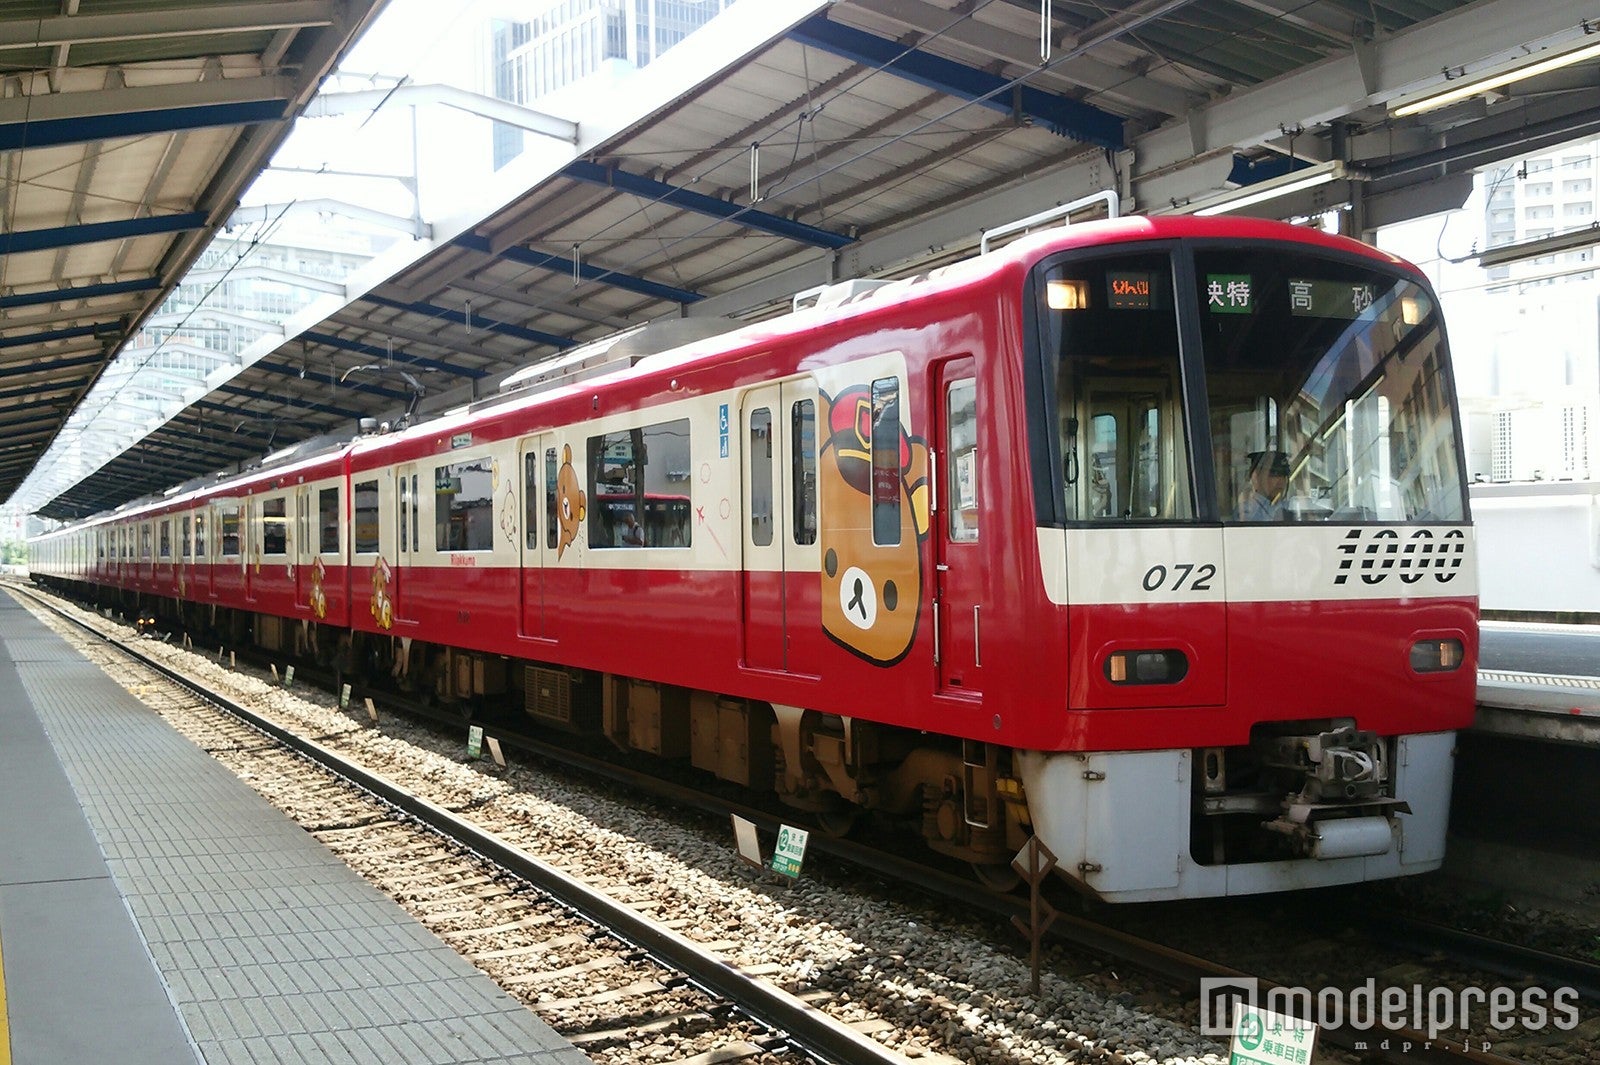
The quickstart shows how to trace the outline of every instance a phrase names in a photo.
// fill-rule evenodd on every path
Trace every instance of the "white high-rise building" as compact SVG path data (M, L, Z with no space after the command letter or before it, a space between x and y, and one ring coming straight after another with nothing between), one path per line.
M586 78L612 62L642 68L733 4L736 0L546 0L542 3L513 5L490 21L485 69L490 83L484 91L497 98L526 105ZM494 135L494 164L497 169L522 152L523 130L497 123Z

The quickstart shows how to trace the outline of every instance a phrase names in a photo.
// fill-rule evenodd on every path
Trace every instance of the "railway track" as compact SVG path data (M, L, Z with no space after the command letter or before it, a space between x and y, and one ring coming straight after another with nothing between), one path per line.
M463 769L482 788L430 801L370 771L361 786L388 804L344 813L320 795L302 803L314 812L314 831L356 868L375 876L433 927L599 1060L625 1060L615 1048L639 1043L659 1048L657 1037L676 1039L671 1055L643 1058L668 1062L701 1054L766 1057L799 1049L820 1059L846 1061L856 1051L982 1060L991 1054L975 1052L972 1028L952 1030L949 987L897 988L894 994L915 1012L896 1014L861 995L863 984L899 980L892 954L840 972L844 995L777 973L779 966L737 961L738 944L697 944L661 919L676 912L645 877L623 885L565 871L479 828L450 846L447 856L409 839L395 810L441 825L482 818L502 803L493 774ZM1180 994L1154 1006L1156 1036L1135 1035L1134 1021L1089 1025L1087 1036L1049 1018L1052 990L1040 1001L1008 995L1023 1005L1011 1027L1063 1030L1052 1041L1033 1039L1039 1050L1017 1056L1034 1060L1137 1060L1140 1049L1160 1050L1167 1024L1193 1024L1194 1008L1186 1002L1202 978L1245 974L1095 921L1064 915L1054 931L1075 950L1110 960L1114 968L1135 967ZM1321 1043L1347 1052L1317 1060L1510 1063L1472 1043L1429 1041L1421 1032L1395 1028L1326 1032ZM832 854L873 867L896 883L909 882L1009 917L1019 900L977 891L971 881L891 859L845 840L816 840ZM344 717L342 726L321 728L322 743L304 741L269 721L261 723L326 766L348 761L329 748L372 733ZM580 927L561 923L544 892L566 906L599 912ZM669 959L684 948L697 955L664 975L645 975L644 965ZM759 988L755 1006L733 1006L746 982ZM719 1018L738 1012L742 1019L722 1036L711 1035ZM816 1015L830 1033L797 1033ZM594 944L609 935L617 941L610 953ZM886 1051L868 1033L898 1042ZM905 1018L933 1013L935 1021L920 1024ZM687 997L705 990L718 996L703 1000ZM782 992L763 976L789 983Z

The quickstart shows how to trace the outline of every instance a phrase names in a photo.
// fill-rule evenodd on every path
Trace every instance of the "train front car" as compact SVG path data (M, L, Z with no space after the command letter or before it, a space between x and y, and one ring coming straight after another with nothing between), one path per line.
M1178 219L1111 222L1144 239L1046 255L1030 273L1024 305L1031 459L1044 594L1066 618L1067 707L1058 735L1017 756L1034 830L1059 858L1062 870L1107 900L1132 901L1248 893L1386 878L1435 869L1443 859L1455 731L1470 724L1474 709L1477 605L1459 426L1438 302L1416 269L1357 243L1272 223Z

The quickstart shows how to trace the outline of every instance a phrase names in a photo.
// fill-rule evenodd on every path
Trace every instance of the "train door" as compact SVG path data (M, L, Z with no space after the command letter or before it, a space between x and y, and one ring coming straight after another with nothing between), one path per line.
M261 512L260 499L252 495L245 498L241 511L238 538L243 566L242 581L244 600L251 603L255 602L257 586L259 579L259 543L257 530Z
M289 560L292 567L294 603L297 611L309 614L311 610L310 588L317 549L316 532L313 527L312 489L302 485L289 495L288 527L291 531L287 547Z
M523 531L520 540L520 634L526 637L551 638L555 636L551 612L547 611L546 565L552 563L557 534L556 501L557 453L553 434L546 433L524 439L519 446L521 477Z
M195 541L196 575L199 586L197 598L216 599L214 578L214 559L219 547L215 540L221 534L216 522L216 508L208 502L195 509Z
M980 549L980 515L983 486L979 473L978 427L978 401L973 358L963 357L945 362L937 371L937 407L934 418L935 475L939 477L931 519L935 561L934 610L939 688L947 694L976 694L982 690L982 657L984 565ZM990 616L991 625L1000 619Z
M415 575L412 569L420 546L418 539L420 531L418 477L415 464L405 464L396 469L397 543L396 559L388 580L388 594L395 620L415 620L405 592Z
M743 454L742 494L744 503L742 584L744 640L745 667L807 673L813 669L806 632L820 630L816 495L816 389L808 379L755 388L745 395L737 435Z

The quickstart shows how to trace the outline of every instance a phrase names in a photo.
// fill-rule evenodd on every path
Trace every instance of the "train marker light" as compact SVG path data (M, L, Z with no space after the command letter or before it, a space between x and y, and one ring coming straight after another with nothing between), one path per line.
M1413 670L1420 673L1445 672L1454 671L1460 667L1464 659L1464 646L1459 639L1446 638L1421 640L1413 644L1410 650L1410 665Z
M1118 685L1176 684L1187 675L1189 661L1184 653L1176 649L1155 650L1137 650L1112 652L1104 662L1104 671L1108 680Z

